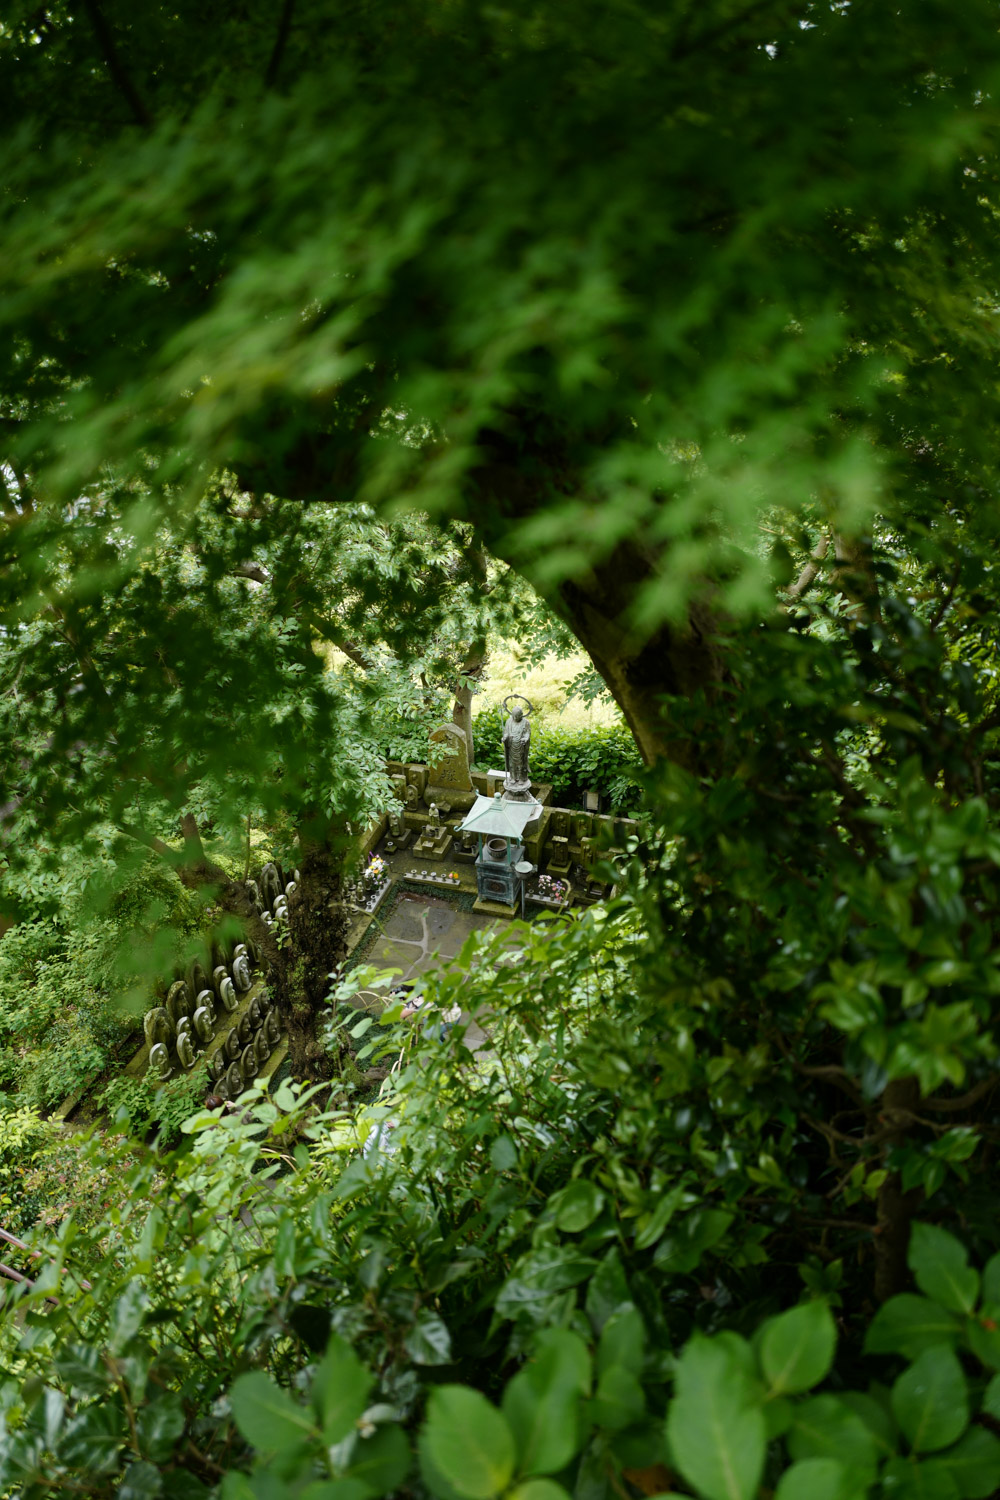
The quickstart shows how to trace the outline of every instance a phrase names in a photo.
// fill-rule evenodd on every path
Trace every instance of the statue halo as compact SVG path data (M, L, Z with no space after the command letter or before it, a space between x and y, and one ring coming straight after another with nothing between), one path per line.
M507 713L510 712L508 705L512 700L516 699L527 706L526 718L533 710L533 706L529 700L522 695L514 693L509 695L502 700L502 710Z

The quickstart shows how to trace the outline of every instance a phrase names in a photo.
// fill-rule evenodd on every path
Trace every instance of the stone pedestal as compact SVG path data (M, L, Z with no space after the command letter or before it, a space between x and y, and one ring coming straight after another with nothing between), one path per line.
M447 826L427 825L414 846L413 853L418 857L438 861L444 860L450 851L453 841L451 833Z

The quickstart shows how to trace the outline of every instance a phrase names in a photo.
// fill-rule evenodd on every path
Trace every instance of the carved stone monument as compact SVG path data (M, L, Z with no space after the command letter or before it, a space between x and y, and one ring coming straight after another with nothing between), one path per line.
M180 1018L191 1013L191 998L185 981L180 980L172 984L167 994L166 1007L170 1019L175 1027Z
M470 775L468 744L464 731L454 724L444 724L430 734L430 749L432 758L437 756L437 763L430 766L428 784L424 793L424 803L449 804L452 809L463 812L472 807L476 796Z
M169 1046L174 1034L175 1028L165 1007L159 1006L149 1010L144 1019L144 1031L147 1042L151 1047L158 1043Z
M169 1078L171 1070L169 1055L166 1046L160 1042L155 1042L150 1050L149 1059L150 1071L155 1079L162 1081Z
M177 1052L179 1060L184 1068L189 1069L195 1067L196 1059L191 1034L185 1030L178 1035L177 1042Z
M568 876L571 867L570 844L571 827L569 813L558 809L552 813L549 829L547 869L552 875L561 877Z

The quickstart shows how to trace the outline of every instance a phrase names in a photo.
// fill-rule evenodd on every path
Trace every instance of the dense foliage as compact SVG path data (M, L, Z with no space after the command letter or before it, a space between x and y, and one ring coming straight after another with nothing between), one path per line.
M0 906L13 924L0 941L0 1188L10 1264L0 1324L0 1493L257 1500L606 1500L673 1494L709 1500L984 1500L1000 1488L1000 1231L997 1226L1000 711L997 485L996 4L739 4L534 6L292 3L19 4L0 23L0 109L8 119L0 213L9 293L0 307ZM608 856L617 891L608 904L476 943L430 980L416 1023L350 1005L370 974L345 972L342 872L388 792L381 752L419 759L438 711L464 722L494 634L517 635L536 657L580 643L624 715L645 770L611 730L580 747L539 724L534 765L571 795L594 783L627 810L641 781L647 832ZM128 1002L224 922L256 933L289 1037L294 1081L215 1114L126 1077L109 1080L103 1126L87 1141L40 1116L60 1091L118 1059ZM243 884L258 839L301 871L281 948L252 911ZM440 1019L458 1002L489 1032L476 1053ZM387 1070L378 1099L356 1092L357 1062ZM499 759L487 718L477 759Z

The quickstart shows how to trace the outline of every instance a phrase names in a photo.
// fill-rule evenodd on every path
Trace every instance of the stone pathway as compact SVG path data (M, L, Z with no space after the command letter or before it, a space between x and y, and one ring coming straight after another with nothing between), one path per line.
M404 892L384 925L384 929L364 960L380 969L391 968L400 970L399 983L412 983L422 974L439 967L446 967L457 955L472 932L491 931L505 924L492 917L458 910L455 904L429 894ZM468 1011L463 1009L462 1020L467 1023L466 1044L474 1053L488 1043L487 1035ZM384 991L363 991L356 996L360 1008L381 1010L386 1001Z

